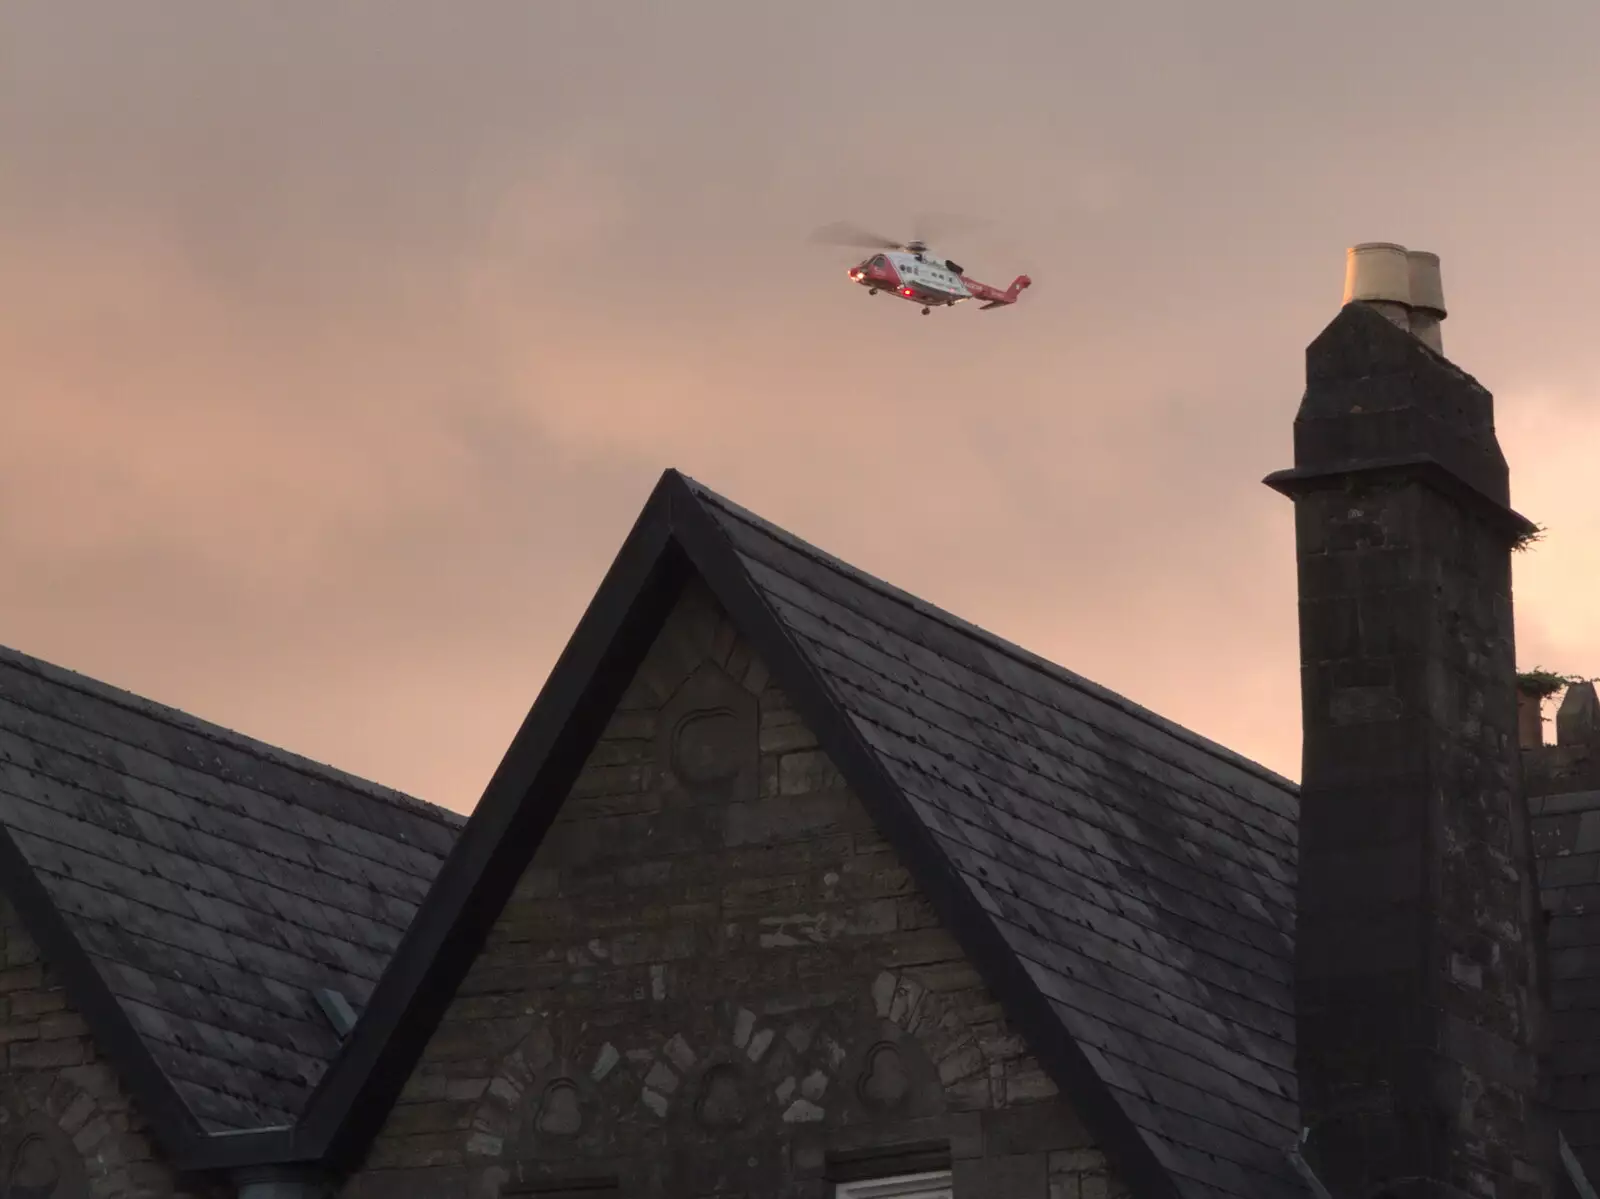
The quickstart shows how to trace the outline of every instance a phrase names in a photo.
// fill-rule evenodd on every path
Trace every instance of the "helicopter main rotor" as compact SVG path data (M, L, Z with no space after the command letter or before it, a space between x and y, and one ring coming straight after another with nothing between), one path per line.
M822 243L877 250L918 252L927 249L923 242L915 239L904 242L884 236L849 222L840 221L826 226L816 231L811 240Z
M908 252L918 254L927 252L929 241L933 238L932 227L936 225L948 233L952 228L981 228L986 222L946 215L940 217L924 216L915 222L916 228L913 238L902 241L888 237L847 221L836 222L818 229L811 239L816 242L867 249Z

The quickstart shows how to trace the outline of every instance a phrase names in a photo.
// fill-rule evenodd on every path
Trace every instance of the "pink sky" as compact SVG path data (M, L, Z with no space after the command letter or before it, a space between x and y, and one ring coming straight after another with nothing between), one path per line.
M1443 256L1447 353L1494 390L1518 508L1551 530L1516 566L1522 665L1600 675L1600 520L1589 482L1600 432L1600 342L1592 328L1600 86L1589 67L1600 11L1587 0L1470 8L1449 0L1286 7L1280 0L1152 0L1095 13L1044 1L989 8L949 0L761 6L729 2L134 6L31 0L0 9L0 554L0 642L455 808L470 809L661 469L674 465L832 552L1292 776L1299 772L1292 511L1258 480L1289 461L1305 346L1337 308L1346 244L1393 239ZM989 221L943 247L981 279L1037 281L1015 309L934 314L850 288L849 254L806 243L815 226L845 218L899 232L930 209Z

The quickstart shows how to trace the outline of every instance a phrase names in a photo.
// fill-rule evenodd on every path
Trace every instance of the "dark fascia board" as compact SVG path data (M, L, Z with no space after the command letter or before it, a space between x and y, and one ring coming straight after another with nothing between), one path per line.
M0 824L0 889L36 946L46 967L60 978L69 1001L88 1026L96 1047L111 1063L163 1149L174 1160L185 1154L205 1133L132 1024L126 1012L56 906L45 887L5 826Z
M1178 1199L1176 1186L954 869L750 578L725 531L682 475L668 470L662 478L462 835L341 1055L313 1097L298 1134L277 1141L211 1138L213 1151L186 1164L211 1169L260 1163L273 1152L341 1171L357 1165L375 1135L561 803L686 580L698 573L783 687L885 834L902 854L915 880L1129 1186L1143 1199Z

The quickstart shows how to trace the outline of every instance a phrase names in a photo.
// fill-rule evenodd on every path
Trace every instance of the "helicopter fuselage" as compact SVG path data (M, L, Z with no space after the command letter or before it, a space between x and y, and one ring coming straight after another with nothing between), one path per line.
M1026 275L1020 276L1005 290L968 278L958 264L937 256L919 244L905 249L879 252L849 269L849 277L872 294L885 291L920 305L925 316L935 307L949 307L969 299L981 300L985 309L1013 304L1032 281Z
M850 270L850 277L860 285L874 291L885 291L924 306L950 306L974 296L956 265L929 252L888 251L871 256Z

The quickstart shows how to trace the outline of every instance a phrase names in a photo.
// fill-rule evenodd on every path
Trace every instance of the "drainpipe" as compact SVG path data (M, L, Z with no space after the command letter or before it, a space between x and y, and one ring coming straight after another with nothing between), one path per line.
M237 1199L330 1199L334 1191L322 1175L311 1171L276 1168L260 1168L234 1172L231 1179L236 1189Z

